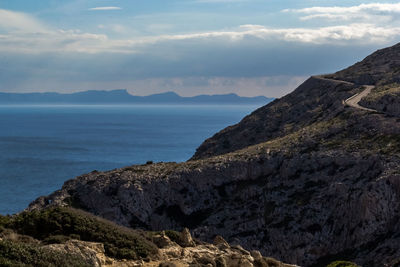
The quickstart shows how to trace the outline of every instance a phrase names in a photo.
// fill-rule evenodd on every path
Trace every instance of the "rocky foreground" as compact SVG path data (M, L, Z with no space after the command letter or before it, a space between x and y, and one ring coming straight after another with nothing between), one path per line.
M231 244L240 244L247 250L258 250L262 253L288 263L304 266L325 266L333 260L351 260L362 266L400 266L400 118L398 108L400 104L400 72L400 44L385 50L381 50L346 70L330 75L310 78L292 93L257 110L245 118L238 124L227 128L204 142L190 161L183 163L162 163L132 166L107 172L93 172L66 182L62 189L46 197L42 197L31 204L28 210L33 211L55 206L70 206L82 209L125 226L155 231L189 228L195 238L210 242L219 234ZM344 100L362 91L365 84L375 85L373 91L359 104L378 111L374 112L358 109L344 105Z
M212 244L193 239L188 229L184 228L181 233L173 231L150 232L140 231L124 228L81 211L68 208L51 208L36 212L26 212L10 217L0 217L0 266L69 266L141 267L199 267L203 266L226 267L296 267L292 265L285 264L271 258L263 257L259 251L246 251L239 245L230 246L221 236L216 236Z
M267 258L262 256L259 251L246 251L240 245L230 246L222 237L216 236L213 244L201 243L197 243L192 240L188 230L184 229L183 236L189 242L182 246L173 241L163 232L153 236L153 242L159 247L158 254L158 259L152 259L148 258L139 260L117 260L106 255L103 243L88 242L77 240L69 240L62 244L54 244L45 246L43 248L67 254L76 255L86 260L91 266L116 267L192 267L210 266L231 267L252 267L256 266L263 267L296 267L296 265L285 264L272 258Z

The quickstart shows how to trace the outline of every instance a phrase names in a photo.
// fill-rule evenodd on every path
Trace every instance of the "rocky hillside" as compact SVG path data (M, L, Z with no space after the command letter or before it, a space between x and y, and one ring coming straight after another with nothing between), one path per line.
M215 237L213 244L209 244L192 238L190 232L185 228L181 233L173 231L149 232L134 230L122 227L79 210L67 208L51 208L39 211L27 212L10 217L0 217L0 266L29 266L42 267L55 266L82 267L89 266L122 267L192 267L205 266L236 267L297 267L293 265L288 265L271 258L263 257L259 251L246 251L240 245L232 246L219 236Z
M359 87L338 81L327 80L320 77L311 77L301 85L292 93L280 99L275 100L269 105L262 107L243 119L240 123L229 127L216 134L211 138L206 140L197 150L192 160L223 154L257 144L293 133L304 127L316 122L324 121L334 117L344 109L342 101L360 91Z
M348 68L331 75L327 76L331 78L348 81L358 84L379 85L383 85L400 82L400 43L391 47L382 49L377 51L364 59L363 61L359 62Z
M94 172L67 182L61 190L48 197L41 198L31 205L31 209L51 205L70 205L85 209L100 216L130 227L157 230L190 228L197 238L210 241L217 235L221 235L232 243L239 242L247 249L259 249L263 253L293 264L322 266L332 260L341 259L350 259L367 266L374 266L382 261L391 262L400 258L398 216L400 209L400 161L398 154L400 143L400 128L396 118L388 118L380 114L366 114L348 109L328 122L323 122L304 128L293 134L222 156L179 164L167 163L130 167L103 173Z
M377 86L373 92L362 100L361 103L363 106L371 108L387 114L395 116L400 117L400 84L396 83L390 84Z
M252 145L267 141L279 136L283 136L316 121L320 121L335 115L337 110L341 108L341 101L352 95L360 85L378 85L381 91L385 90L385 85L399 88L396 83L400 83L400 43L391 47L379 50L352 66L339 72L321 77L312 77L304 83L291 94L276 100L272 103L257 110L243 119L240 123L226 128L205 141L197 150L192 159L198 159L226 153ZM393 93L379 100L375 97L376 101L372 100L368 103L363 103L375 109L399 114L399 95L398 91L394 100ZM344 83L338 81L347 81L355 84ZM327 80L322 78L332 79L337 81Z
M237 124L222 131L205 142L190 161L182 163L162 163L132 166L107 172L93 172L66 182L62 189L46 197L41 197L30 205L29 210L39 210L51 206L69 206L80 208L125 226L157 231L167 229L181 230L187 226L196 238L211 242L218 234L232 244L240 243L247 250L256 249L281 261L304 266L325 266L333 260L351 260L363 266L400 266L400 119L396 111L388 111L400 105L398 97L392 97L393 103L372 112L344 105L344 100L363 90L361 84L340 81L335 75L320 77L311 77L292 93L257 110ZM372 105L379 105L384 97L375 95L397 95L396 89L385 89L385 85L393 84L382 80L365 100ZM393 49L400 50L400 45L388 49L388 57L393 57Z

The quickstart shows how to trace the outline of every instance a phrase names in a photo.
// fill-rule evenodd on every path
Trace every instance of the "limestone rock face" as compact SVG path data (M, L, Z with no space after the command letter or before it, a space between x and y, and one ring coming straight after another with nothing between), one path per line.
M192 237L188 228L184 228L181 234L180 238L181 242L184 247L191 247L195 246L195 242L193 241Z
M95 267L100 267L112 263L112 260L108 258L105 254L104 245L100 243L86 242L78 240L70 240L63 244L53 244L45 246L45 248L62 252L66 254L70 254L79 256L87 260L88 263Z
M228 248L229 246L229 245L226 240L222 237L218 235L214 238L213 244L218 247L223 249L224 248Z

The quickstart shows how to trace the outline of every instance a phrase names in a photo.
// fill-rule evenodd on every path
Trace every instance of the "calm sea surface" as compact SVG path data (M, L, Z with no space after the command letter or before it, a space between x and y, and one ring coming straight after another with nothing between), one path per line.
M258 107L254 106L162 106L158 105L128 106L70 106L0 106L0 214L13 214L26 208L28 204L39 196L48 194L61 187L64 181L93 170L107 170L135 164L142 164L149 160L156 161L184 161L190 158L202 141L226 126L236 123L247 114Z

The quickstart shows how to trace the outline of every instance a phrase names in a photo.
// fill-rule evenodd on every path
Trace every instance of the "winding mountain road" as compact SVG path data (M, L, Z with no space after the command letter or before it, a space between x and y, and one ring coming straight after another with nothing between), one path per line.
M375 88L375 86L369 85L364 85L365 90L360 93L358 93L349 98L344 101L346 105L363 110L367 111L371 111L376 112L376 110L363 107L359 105L359 101L364 97L368 95L371 91L371 90Z
M359 104L360 100L369 94L375 87L376 86L370 85L363 85L364 89L365 88L363 92L358 93L343 101L345 105L359 109L366 111L374 112L378 112L376 110L360 106ZM346 81L331 79L320 76L313 76L318 79L330 81L338 83L343 83L351 85L355 85L356 84Z

